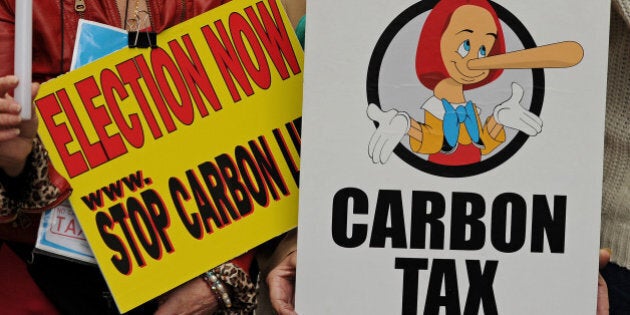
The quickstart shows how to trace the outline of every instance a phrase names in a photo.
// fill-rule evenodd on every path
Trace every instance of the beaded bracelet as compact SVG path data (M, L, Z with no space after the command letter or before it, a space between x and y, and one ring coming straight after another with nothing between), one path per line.
M213 293L218 297L220 301L222 301L226 308L230 308L232 305L232 303L226 288L219 278L215 275L213 271L206 271L202 276L202 277L210 287Z

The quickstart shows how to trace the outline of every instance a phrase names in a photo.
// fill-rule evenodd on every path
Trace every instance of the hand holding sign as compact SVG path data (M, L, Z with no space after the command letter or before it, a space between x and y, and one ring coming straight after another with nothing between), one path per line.
M378 123L379 125L371 137L368 147L368 153L374 163L379 163L383 164L387 162L391 154L404 135L407 133L410 127L410 118L408 114L404 112L400 112L393 109L385 112L380 109L376 104L369 104L367 110L367 114L370 119Z
M295 292L295 279L297 259L297 251L293 251L282 260L279 265L272 269L269 273L266 280L269 286L269 293L272 305L275 311L280 315L297 315L294 308Z
M26 120L20 119L20 113L24 109L7 93L18 86L18 79L13 76L0 77L0 166L9 176L17 176L23 169L26 158L31 151L33 146L32 140L36 136L37 128L37 117ZM31 86L31 93L32 97L37 94L38 85Z
M542 120L534 114L521 107L520 102L523 96L523 88L516 83L512 83L512 96L507 101L494 108L494 118L499 124L519 130L531 136L535 136L542 131Z

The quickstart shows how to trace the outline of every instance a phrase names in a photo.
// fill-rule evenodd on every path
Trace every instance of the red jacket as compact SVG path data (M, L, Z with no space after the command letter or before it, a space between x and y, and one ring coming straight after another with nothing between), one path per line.
M33 81L43 82L64 73L69 70L76 35L78 20L80 18L123 28L116 0L85 0L86 8L84 12L78 12L74 10L75 0L33 0ZM229 1L225 0L147 0L154 31L159 32ZM14 22L15 2L20 0L0 0L0 77L13 73L13 62Z

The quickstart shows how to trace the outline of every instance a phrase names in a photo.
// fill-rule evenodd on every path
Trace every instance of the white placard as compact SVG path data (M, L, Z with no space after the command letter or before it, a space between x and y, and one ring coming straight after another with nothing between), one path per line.
M300 203L296 305L298 314L595 314L596 298L608 36L610 2L516 1L445 0L437 1L318 0L308 2L300 185ZM388 157L386 139L397 145L395 153ZM383 112L366 115L370 102ZM521 50L521 55L507 54L503 60L494 56ZM379 140L369 145L375 131ZM414 129L422 130L421 142ZM451 124L459 116L463 123Z

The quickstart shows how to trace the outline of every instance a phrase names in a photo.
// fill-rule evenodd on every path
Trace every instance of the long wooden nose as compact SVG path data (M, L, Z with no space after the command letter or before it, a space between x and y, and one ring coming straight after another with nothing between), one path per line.
M475 70L506 69L520 69L543 68L564 68L573 66L577 64L582 60L584 53L582 46L578 42L567 41L521 50L493 56L470 60L468 63L469 68Z

